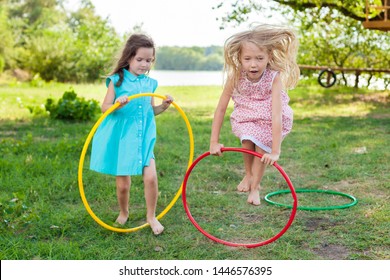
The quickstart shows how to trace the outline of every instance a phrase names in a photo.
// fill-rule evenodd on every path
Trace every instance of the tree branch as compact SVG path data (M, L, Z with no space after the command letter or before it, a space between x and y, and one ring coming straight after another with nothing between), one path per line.
M362 17L357 15L353 12L343 6L338 6L338 5L334 3L330 3L323 1L322 2L320 6L314 3L304 2L306 3L297 3L297 1L279 0L272 0L282 5L286 5L289 6L294 9L303 10L308 9L328 7L332 9L335 9L339 11L344 15L359 21L365 21L365 17ZM376 17L372 19L376 19L378 17Z

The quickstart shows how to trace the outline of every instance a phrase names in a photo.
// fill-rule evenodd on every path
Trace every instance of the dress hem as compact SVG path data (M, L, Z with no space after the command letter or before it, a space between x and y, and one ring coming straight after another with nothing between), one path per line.
M272 149L269 147L265 145L256 139L250 136L245 136L245 135L241 137L240 138L241 143L245 140L249 140L253 142L254 144L268 153L271 153Z

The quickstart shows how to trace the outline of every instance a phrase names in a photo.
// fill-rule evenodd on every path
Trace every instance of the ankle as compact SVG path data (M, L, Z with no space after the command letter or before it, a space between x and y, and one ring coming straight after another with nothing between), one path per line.
M120 210L119 214L120 216L124 216L128 217L129 215L129 211L128 210L122 211L124 210Z

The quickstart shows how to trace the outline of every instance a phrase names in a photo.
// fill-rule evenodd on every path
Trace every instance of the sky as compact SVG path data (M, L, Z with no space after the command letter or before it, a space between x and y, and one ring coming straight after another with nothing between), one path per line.
M142 29L153 38L157 46L207 46L214 45L223 46L226 39L235 33L248 28L251 23L262 23L269 22L271 20L255 13L249 21L237 27L229 26L223 30L219 29L221 22L215 19L224 15L230 6L231 1L221 0L91 0L95 7L96 13L104 18L108 18L117 31L122 34L132 31L135 25L143 24ZM70 9L77 7L80 0L67 0L67 5ZM227 7L223 9L212 9L223 1ZM276 20L272 23L277 23Z

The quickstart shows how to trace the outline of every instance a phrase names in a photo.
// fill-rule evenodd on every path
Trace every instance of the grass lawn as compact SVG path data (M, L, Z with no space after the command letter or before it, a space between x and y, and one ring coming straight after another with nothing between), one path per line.
M47 117L33 117L26 106L39 106L49 97L59 98L70 85L58 84L47 84L42 87L32 87L26 84L0 85L0 260L36 259L51 260L227 260L353 260L390 260L390 209L388 201L390 194L390 93L338 88L323 89L317 86L302 85L289 93L295 116L293 130L283 143L280 164L289 176L296 188L337 191L352 195L358 199L357 205L344 209L314 211L298 210L294 222L284 235L270 244L252 249L226 246L212 241L200 233L191 223L184 210L181 198L161 220L166 231L156 238L148 228L131 233L118 233L107 230L96 223L87 212L81 200L77 180L77 172L81 150L94 121L86 122L72 122L52 120ZM246 204L246 195L235 191L243 175L242 154L226 152L223 157L208 157L197 165L189 179L187 187L187 199L192 215L202 228L217 238L239 243L255 243L271 238L283 228L291 213L290 209L269 204L263 200L261 206L256 207ZM187 167L189 148L187 129L179 113L172 108L156 118L158 138L155 153L159 179L158 213L163 211L179 189ZM219 86L180 87L160 87L156 93L172 95L177 103L185 112L192 126L195 142L195 158L208 150L212 116L221 91ZM113 225L118 209L115 192L115 178L88 171L89 155L85 159L83 175L86 197L95 214L107 224ZM135 176L132 180L130 218L125 227L130 228L144 224L145 209L142 179ZM303 206L325 206L340 205L351 202L348 198L325 194L298 193L299 204ZM268 168L262 184L261 195L288 188L283 178L275 168ZM105 93L104 84L90 85L72 85L78 95L102 101ZM227 147L239 147L239 142L231 133L229 117L232 110L230 105L221 134L221 141ZM272 197L276 202L292 203L289 194Z

